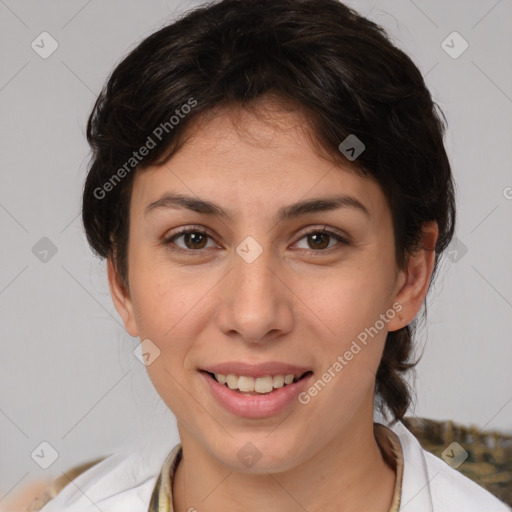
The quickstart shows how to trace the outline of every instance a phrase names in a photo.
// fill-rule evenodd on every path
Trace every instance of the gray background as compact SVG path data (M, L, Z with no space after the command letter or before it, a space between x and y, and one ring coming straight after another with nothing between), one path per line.
M111 302L103 263L93 257L86 243L79 216L81 191L90 153L84 135L88 113L111 68L142 39L197 2L96 0L27 1L0 0L0 142L1 146L0 199L1 259L0 271L1 355L0 442L0 498L34 479L56 475L72 465L152 437L171 447L178 440L174 419L151 386L144 366L132 355L138 341L126 334ZM512 180L511 163L512 77L510 69L512 0L388 1L350 1L357 10L387 28L396 44L407 51L422 71L435 98L447 116L449 127L446 143L456 180L459 212L458 241L443 261L436 287L429 293L428 322L419 332L418 345L425 348L416 379L417 401L408 414L475 425L482 429L512 430L512 271ZM46 440L58 453L58 459L45 471L30 456ZM30 45L45 30L59 43L56 51L44 60ZM441 43L456 30L470 46L457 58L450 57ZM451 53L460 51L462 40L447 39ZM48 241L39 242L46 236L58 252L41 253Z

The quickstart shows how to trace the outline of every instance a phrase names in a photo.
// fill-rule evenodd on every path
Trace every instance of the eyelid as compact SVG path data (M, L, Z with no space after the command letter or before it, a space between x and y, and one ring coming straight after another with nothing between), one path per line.
M216 243L217 243L215 236L206 228L202 226L197 226L191 225L186 227L180 228L174 232L169 235L165 235L162 238L162 245L167 246L172 246L174 240L186 234L191 233L199 233L204 235L208 237ZM191 249L184 249L178 246L175 246L171 249L179 252L194 253L199 253L205 250L203 249L199 249L195 250Z
M302 232L301 237L297 240L299 240L306 236L310 234L320 233L324 233L338 238L347 244L351 244L352 242L351 237L346 233L340 230L334 228L330 228L325 225L324 224L322 228L314 227L308 230L309 231ZM319 251L314 251L317 252Z

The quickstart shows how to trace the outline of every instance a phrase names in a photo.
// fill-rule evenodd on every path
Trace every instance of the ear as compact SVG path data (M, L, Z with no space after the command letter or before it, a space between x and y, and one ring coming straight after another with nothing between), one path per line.
M121 317L128 333L134 337L138 336L138 330L133 309L133 304L129 292L126 288L120 281L119 275L111 258L108 258L107 263L107 268L108 280L111 294L114 305L118 313Z
M397 284L395 298L395 303L401 304L401 309L396 309L397 313L395 317L388 322L389 331L394 331L406 326L413 321L420 310L427 293L435 261L435 247L438 235L438 226L436 221L431 221L423 224L423 231L420 249L410 255L406 269L400 271L397 280Z

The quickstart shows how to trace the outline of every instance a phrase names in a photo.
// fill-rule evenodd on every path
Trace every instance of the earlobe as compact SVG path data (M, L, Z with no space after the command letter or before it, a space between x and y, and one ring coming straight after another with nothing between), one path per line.
M394 331L406 326L413 321L420 310L428 291L429 285L435 262L435 246L438 234L438 227L437 222L431 221L424 224L421 248L409 256L409 258L406 269L400 272L397 281L397 292L395 296L395 303L400 304L401 308L397 308L397 314L388 324L389 331Z
M138 336L138 331L133 310L133 304L128 290L121 284L118 273L111 258L107 258L107 272L110 291L114 305L118 313L121 317L128 333L133 337Z

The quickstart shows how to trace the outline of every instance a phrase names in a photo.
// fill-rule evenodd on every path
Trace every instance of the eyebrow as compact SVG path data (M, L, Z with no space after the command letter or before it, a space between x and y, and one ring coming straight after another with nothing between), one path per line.
M306 214L324 211L329 211L341 208L349 208L357 210L365 214L367 217L371 218L369 211L357 198L347 195L336 195L309 199L295 203L279 209L274 220L276 222L296 218ZM224 209L212 202L194 197L181 194L170 193L166 193L158 200L149 204L145 209L145 215L150 213L159 209L174 209L185 208L202 214L213 215L229 220L234 216L232 212Z

